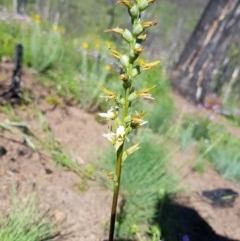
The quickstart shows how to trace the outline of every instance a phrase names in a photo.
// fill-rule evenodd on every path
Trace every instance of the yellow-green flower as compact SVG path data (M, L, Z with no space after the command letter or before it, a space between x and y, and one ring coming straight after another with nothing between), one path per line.
M35 14L33 20L35 23L40 24L41 22L41 16L39 14Z
M98 42L96 43L95 44L95 48L98 49L100 48L100 43Z
M144 64L145 62L146 61L142 58L139 58L138 62L140 66Z
M82 43L82 48L84 49L88 49L89 48L89 44L87 42L83 42L85 43Z
M53 32L54 31L57 31L58 33L59 29L58 25L54 24L52 27Z
M110 66L112 65L107 64L106 66L105 64L105 69L106 71L110 71L112 67Z

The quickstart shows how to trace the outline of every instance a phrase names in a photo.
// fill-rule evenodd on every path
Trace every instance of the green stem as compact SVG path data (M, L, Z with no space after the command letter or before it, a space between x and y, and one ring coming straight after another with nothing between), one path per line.
M115 226L116 214L118 200L120 185L121 180L122 162L123 149L124 145L124 140L122 144L117 151L116 173L116 180L114 180L114 190L112 202L111 216L110 225L109 237L109 241L113 241L114 235ZM123 107L122 118L123 122L128 113L128 111L129 103L128 98L130 90L129 86L128 88L125 89L125 99Z
M112 202L111 216L110 225L109 237L109 241L113 241L114 235L115 226L116 214L118 200L120 185L121 179L122 161L123 150L124 142L123 143L119 148L117 152L117 156L116 171L116 180L114 180L114 190Z
M131 86L125 89L125 98L124 103L122 117L123 122L124 120L127 116L128 114L129 102L128 97L129 99L130 88Z

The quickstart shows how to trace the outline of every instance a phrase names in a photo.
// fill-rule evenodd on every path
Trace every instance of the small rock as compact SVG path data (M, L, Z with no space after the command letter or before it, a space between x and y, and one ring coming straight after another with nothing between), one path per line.
M16 158L12 157L10 159L11 162L16 162Z
M45 168L46 175L47 174L52 174L53 172L51 169L47 168Z
M66 220L67 214L62 211L58 209L55 209L53 214L55 219L57 223L61 224L62 223Z
M17 152L18 156L22 156L26 155L26 150L22 149L18 149Z
M20 173L18 169L16 168L10 168L9 171L13 173Z
M0 157L5 155L7 152L8 151L4 148L6 147L0 146Z

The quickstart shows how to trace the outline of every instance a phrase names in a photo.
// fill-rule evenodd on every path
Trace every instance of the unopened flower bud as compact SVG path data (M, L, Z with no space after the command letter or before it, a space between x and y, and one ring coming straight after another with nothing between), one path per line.
M148 1L146 0L139 0L138 3L138 7L140 11L144 11L149 5Z
M143 50L142 44L141 46L139 43L136 43L134 47L134 53L137 55L141 54Z
M134 46L135 50L137 48L139 48L143 46L139 43L136 43Z
M133 27L133 34L136 36L140 35L143 31L144 29L142 25L140 24L142 23L139 23Z
M120 74L120 79L125 82L126 81L128 81L129 77L128 79L128 75L123 73L124 74Z
M123 66L126 67L129 65L129 57L127 55L123 55L120 57L120 61Z
M139 10L137 5L132 5L134 6L130 8L129 12L132 18L133 17L137 17L139 14Z
M140 68L138 67L136 67L132 69L131 76L134 77L135 77L140 74Z
M134 51L134 49L132 49L129 51L129 55L131 62L134 62L138 56L136 54Z
M122 34L123 39L127 41L129 43L131 43L133 40L133 36L131 32L127 29L125 29Z
M141 43L142 42L146 39L147 35L146 33L142 34L137 37L137 43Z

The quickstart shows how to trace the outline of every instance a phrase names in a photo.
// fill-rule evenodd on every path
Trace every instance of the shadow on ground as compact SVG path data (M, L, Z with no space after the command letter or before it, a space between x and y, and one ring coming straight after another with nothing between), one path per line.
M156 207L156 215L154 220L157 225L161 228L162 237L164 237L164 240L171 241L240 241L240 240L233 240L226 237L221 236L215 233L214 231L209 225L195 210L185 206L170 201L165 202L163 209L160 201Z

